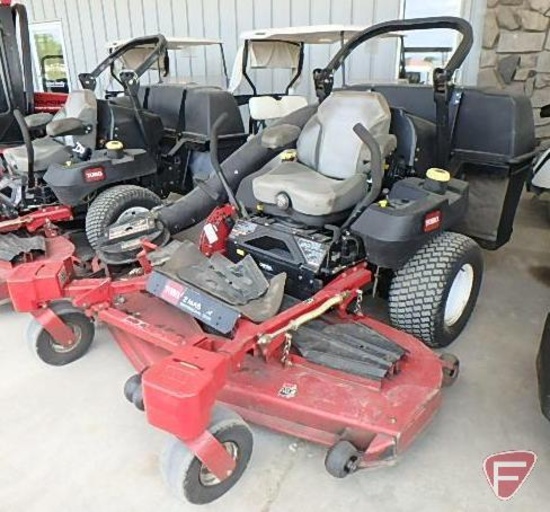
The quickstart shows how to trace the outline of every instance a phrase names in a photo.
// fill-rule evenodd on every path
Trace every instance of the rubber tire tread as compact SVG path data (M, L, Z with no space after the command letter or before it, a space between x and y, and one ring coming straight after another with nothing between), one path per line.
M96 250L98 240L104 235L107 228L116 221L121 214L130 207L142 206L151 209L162 204L162 201L158 195L146 188L135 185L119 185L114 187L110 188L99 194L97 198L91 203L86 216L85 228L88 241L92 248Z
M440 348L449 345L461 332L469 319L478 297L483 271L483 263L481 249L475 241L464 235L452 232L444 232L425 245L395 274L390 287L389 300L389 314L392 325L415 336L432 348ZM459 269L466 263L470 263L474 271L474 280L469 300L459 320L449 327L444 325L444 313L446 301L454 278Z

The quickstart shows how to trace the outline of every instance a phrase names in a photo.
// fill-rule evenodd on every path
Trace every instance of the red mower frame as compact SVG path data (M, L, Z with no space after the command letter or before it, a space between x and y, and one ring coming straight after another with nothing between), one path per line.
M360 456L346 474L356 469L390 462L405 450L430 421L441 403L441 387L454 381L458 373L458 360L439 356L413 337L363 314L359 308L363 289L371 285L373 277L364 264L350 268L308 300L298 303L259 325L240 317L231 339L205 332L195 319L145 291L148 275L143 275L116 281L109 278L75 279L72 257L59 260L34 261L17 267L8 275L7 282L14 309L30 312L57 344L69 348L76 342L75 333L57 313L59 301L69 301L89 318L106 324L117 343L136 369L144 408L149 423L176 436L220 482L234 471L236 462L208 427L214 406L219 403L229 407L247 421L329 447L344 441L353 444ZM378 381L345 373L312 363L289 350L293 333L302 325L321 316L332 323L359 322L387 337L406 350L406 355L390 376Z
M71 209L65 206L47 206L13 219L0 220L0 236L9 233L25 232L31 235L40 232L45 238L45 254L36 258L42 260L46 259L61 260L71 256L75 250L73 244L63 237L58 235L58 229L55 223L73 220L73 215ZM0 303L10 299L7 283L7 278L15 266L22 263L0 260ZM23 263L30 261L35 257L29 253L24 256Z

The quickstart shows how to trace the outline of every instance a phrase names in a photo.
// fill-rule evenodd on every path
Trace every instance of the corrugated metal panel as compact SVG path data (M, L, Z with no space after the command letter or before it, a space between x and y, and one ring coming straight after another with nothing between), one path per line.
M58 19L62 21L72 88L78 86L77 73L91 70L106 54L105 43L110 40L127 38L159 32L169 35L218 37L224 41L230 69L237 50L239 33L247 29L277 26L341 23L367 24L398 17L401 0L18 0L27 5L31 21L40 22ZM358 78L385 78L394 74L395 46L384 44L373 51L360 50L348 65L349 76ZM217 52L212 49L201 51L195 59L178 53L172 60L173 70L178 77L193 77L198 81L220 75L220 64ZM337 48L319 47L311 50L306 57L304 78L298 89L303 93L311 93L310 77L312 69L323 65ZM266 91L281 90L288 75L284 72L258 72L259 88Z

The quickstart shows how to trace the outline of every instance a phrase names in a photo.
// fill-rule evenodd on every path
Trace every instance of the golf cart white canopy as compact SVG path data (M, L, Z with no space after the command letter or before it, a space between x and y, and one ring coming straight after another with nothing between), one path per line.
M300 65L300 58L304 45L342 43L356 34L363 31L367 27L352 25L318 25L310 26L261 29L243 32L240 37L243 43L238 50L235 60L229 87L230 92L234 92L239 86L247 69L289 69L296 73Z
M357 33L363 31L367 27L352 25L324 25L293 27L264 29L248 31L241 33L240 37L242 40L267 41L278 41L311 44L330 44L346 40Z
M214 39L197 38L189 37L166 37L168 50L180 50L188 47L216 45L221 45L222 41ZM113 51L130 41L129 39L125 40L120 40L108 42L106 46L109 51ZM152 48L152 45L143 45L143 48Z
M197 47L212 46L219 46L221 53L222 64L224 73L227 81L227 72L222 40L213 39L190 37L166 37L167 43L167 50L180 51L190 50ZM152 45L144 45L133 49L124 54L123 58L121 59L123 67L133 69L139 65L149 54ZM130 40L116 40L106 44L108 51L112 52ZM157 69L161 72L165 72L164 60L160 59L156 66L151 69Z

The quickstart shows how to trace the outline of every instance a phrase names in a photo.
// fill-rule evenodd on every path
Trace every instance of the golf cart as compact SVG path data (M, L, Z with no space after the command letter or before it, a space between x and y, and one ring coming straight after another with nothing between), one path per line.
M1 183L0 206L3 219L15 219L52 205L63 205L67 221L77 216L85 216L87 238L92 247L107 226L115 221L158 206L170 192L185 193L194 188L195 168L204 174L200 156L209 152L209 132L212 122L222 111L231 114L223 129L222 144L219 149L222 160L242 144L246 138L236 102L230 94L218 88L186 85L156 84L140 88L139 78L166 52L167 42L162 35L134 39L116 49L90 73L79 74L82 89L69 94L64 107L45 124L46 137L32 139L27 120L18 115L19 126L25 141L24 145L3 150L5 166ZM124 89L125 96L108 101L97 99L94 93L99 76L127 53L143 47L148 49L147 57L133 70L122 70L116 79ZM59 207L55 206L56 220L60 221ZM7 227L0 222L0 231Z
M550 148L547 148L539 154L533 168L533 172L527 184L527 189L546 201L548 214L550 219ZM545 106L541 109L540 116L543 118L550 118L550 104Z
M155 80L150 79L149 82L155 82L183 83L183 77L176 76L173 62L177 57L178 52L191 57L191 52L199 48L215 47L219 50L223 87L228 88L229 80L223 42L213 39L186 37L166 37L167 46L164 52L149 69L152 72L156 72ZM123 69L135 69L147 58L149 49L147 45L133 48L133 49L125 53L122 57L112 64L110 69L111 81L116 81L119 73ZM107 48L110 54L128 42L118 40L107 43ZM124 89L107 89L106 98L115 97L124 93Z
M248 105L250 117L250 133L256 133L269 122L279 119L308 104L307 97L294 94L294 88L299 84L302 74L306 47L313 45L342 45L349 39L364 30L365 27L349 25L320 25L312 26L259 29L241 33L240 38L243 42L238 49L229 86L229 90L236 95L239 105ZM289 70L291 74L283 92L260 92L258 83L259 75L257 70ZM345 65L341 67L342 83L346 83ZM241 91L243 85L252 91L246 95ZM386 37L400 37L395 34L387 34Z

